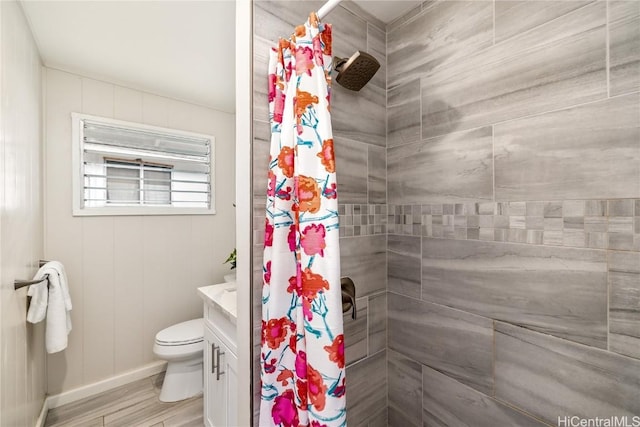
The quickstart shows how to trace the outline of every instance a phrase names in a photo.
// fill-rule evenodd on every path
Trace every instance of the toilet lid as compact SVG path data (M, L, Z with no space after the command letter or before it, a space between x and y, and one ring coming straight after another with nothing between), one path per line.
M173 325L159 332L156 336L156 343L163 345L184 345L203 341L204 329L203 319L199 318Z

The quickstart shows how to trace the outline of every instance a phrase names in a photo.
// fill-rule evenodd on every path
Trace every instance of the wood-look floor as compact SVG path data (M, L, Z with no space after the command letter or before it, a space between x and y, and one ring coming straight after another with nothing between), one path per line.
M76 426L89 427L114 427L118 426L127 427L139 426L160 427L203 427L203 400L202 395L178 402L172 403L161 403L158 398L165 373L146 378L88 398L52 409L48 412L45 427L59 426L72 427Z

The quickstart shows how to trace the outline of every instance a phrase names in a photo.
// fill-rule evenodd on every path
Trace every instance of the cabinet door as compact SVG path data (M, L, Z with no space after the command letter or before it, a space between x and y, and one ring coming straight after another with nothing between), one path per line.
M237 403L237 356L224 346L223 350L225 353L221 360L221 364L223 368L224 373L221 377L221 381L224 378L226 393L226 410L227 414L226 417L227 421L226 426L237 426L237 410L238 412Z
M237 426L237 357L215 334L209 327L205 327L205 339L207 347L205 353L205 365L204 416L206 425L212 427Z
M223 379L225 374L218 375L218 351L225 352L219 348L223 345L216 335L208 327L204 327L206 348L205 349L204 374L205 378L204 385L204 417L206 426L211 427L220 427L227 426L227 392ZM223 367L221 372L225 371Z

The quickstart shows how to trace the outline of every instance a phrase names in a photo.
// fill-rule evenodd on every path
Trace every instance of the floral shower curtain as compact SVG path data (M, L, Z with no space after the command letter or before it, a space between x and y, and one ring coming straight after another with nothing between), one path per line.
M331 25L320 23L313 12L305 25L298 26L289 40L281 39L277 47L271 50L269 69L269 96L271 139L263 272L261 359L261 393L260 426L346 426L344 350L340 284L340 260L335 162L330 115Z

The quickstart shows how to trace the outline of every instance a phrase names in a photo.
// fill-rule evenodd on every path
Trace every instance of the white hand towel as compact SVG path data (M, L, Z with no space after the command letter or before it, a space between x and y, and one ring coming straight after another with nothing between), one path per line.
M48 280L42 282L34 285L30 285L26 294L31 297L29 308L27 314L27 321L35 324L45 319L48 302ZM44 267L41 267L36 273L33 279L36 280L40 280L44 279L47 273L43 271Z
M68 282L64 268L60 262L52 261L44 265L36 274L36 278L41 278L48 273L48 293L46 283L35 285L36 289L27 291L30 296L33 292L33 297L38 297L32 314L31 306L27 317L30 322L35 323L42 320L43 316L43 302L46 306L46 329L45 338L46 348L48 353L55 353L63 350L67 347L68 341L68 335L72 328L70 313L72 305L68 287ZM34 302L34 298L32 298L31 305L33 306Z

